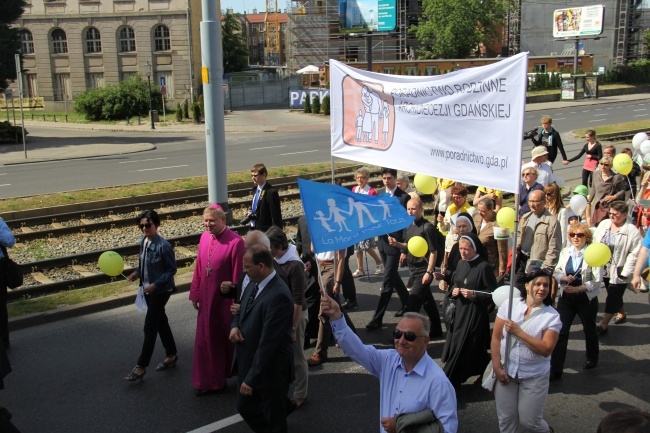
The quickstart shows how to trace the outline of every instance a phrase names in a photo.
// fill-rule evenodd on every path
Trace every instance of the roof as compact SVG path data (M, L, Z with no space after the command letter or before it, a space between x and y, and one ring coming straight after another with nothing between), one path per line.
M243 16L249 23L253 24L260 23L264 23L266 20L266 13L259 13L257 14L247 14ZM284 13L278 13L278 20L280 23L284 23L288 22L288 15ZM270 21L275 21L275 12L268 15Z

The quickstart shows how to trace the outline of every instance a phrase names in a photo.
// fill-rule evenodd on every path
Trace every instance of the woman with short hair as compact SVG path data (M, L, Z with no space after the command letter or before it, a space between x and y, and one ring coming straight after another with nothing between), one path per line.
M607 209L612 201L625 200L626 184L625 177L612 171L613 158L606 156L600 159L600 169L594 171L589 188L589 200L587 211L587 223L593 227L597 226L602 220L607 218Z
M532 167L527 167L522 170L522 183L520 184L519 197L519 216L520 218L527 213L530 212L530 207L528 203L528 198L529 194L536 190L543 190L543 185L537 182L538 172L536 168Z

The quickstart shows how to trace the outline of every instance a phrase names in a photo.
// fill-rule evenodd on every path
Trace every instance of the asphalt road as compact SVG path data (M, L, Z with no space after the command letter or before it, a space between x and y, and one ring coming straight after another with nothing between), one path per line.
M206 171L204 133L185 134L171 133L119 133L100 131L30 128L30 145L38 146L39 142L106 143L151 142L158 148L150 152L83 159L14 165L0 167L0 198L4 198L153 181L205 175ZM280 167L288 165L330 161L330 139L328 130L303 132L228 134L226 138L228 171L248 170L254 162L263 162L270 167ZM650 103L639 101L596 105L585 105L542 112L534 111L526 112L524 130L539 126L539 118L543 113L554 117L554 127L563 133L563 140L569 156L575 155L585 141L570 137L569 130L590 126L598 130L598 125L650 118ZM568 167L556 166L557 174L567 181L580 179L581 163L577 161ZM524 155L528 157L531 142L524 142ZM482 134L499 132L486 130Z
M173 296L168 306L168 313L179 351L179 363L176 369L160 373L149 368L143 383L135 385L121 381L137 360L142 340L143 317L131 306L18 331L11 334L12 348L9 353L14 370L5 380L6 389L0 393L0 406L6 406L13 413L16 426L24 433L107 433L194 432L246 433L251 432L235 414L235 383L231 381L226 393L200 398L195 397L191 385L191 365L195 324L195 314L184 292ZM648 295L625 294L628 323L611 326L608 335L602 338L599 368L584 372L584 342L581 326L574 323L563 379L551 385L545 416L556 432L593 433L602 417L614 408L634 406L650 411L650 363L648 356L650 345ZM296 433L378 433L378 381L343 355L341 350L331 347L330 362L310 370L308 404L289 417L289 431ZM469 383L462 386L458 396L460 433L498 433L495 405L491 394ZM365 342L388 348L398 302L395 295L386 315L384 329L369 334L365 329L378 300L380 279L374 276L370 282L357 280L360 309L352 311L351 316ZM429 353L438 361L444 344L441 340L430 344ZM152 361L153 366L164 357L164 351L158 342Z

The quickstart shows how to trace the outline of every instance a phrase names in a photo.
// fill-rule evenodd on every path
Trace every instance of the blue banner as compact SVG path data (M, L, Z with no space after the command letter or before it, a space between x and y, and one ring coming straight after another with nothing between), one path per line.
M298 178L298 183L302 202L310 233L313 246L316 253L343 249L369 238L397 231L406 228L413 222L414 218L408 214L397 198L386 195L373 196L355 193L340 186L310 181Z

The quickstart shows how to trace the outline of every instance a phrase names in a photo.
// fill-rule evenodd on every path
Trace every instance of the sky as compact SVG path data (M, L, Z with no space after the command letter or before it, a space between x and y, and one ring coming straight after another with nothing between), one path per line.
M255 7L258 13L264 13L266 10L266 0L221 0L221 10L231 9L235 12L242 13L246 12L251 13ZM276 0L278 9L282 12L290 7L290 2L283 0Z

